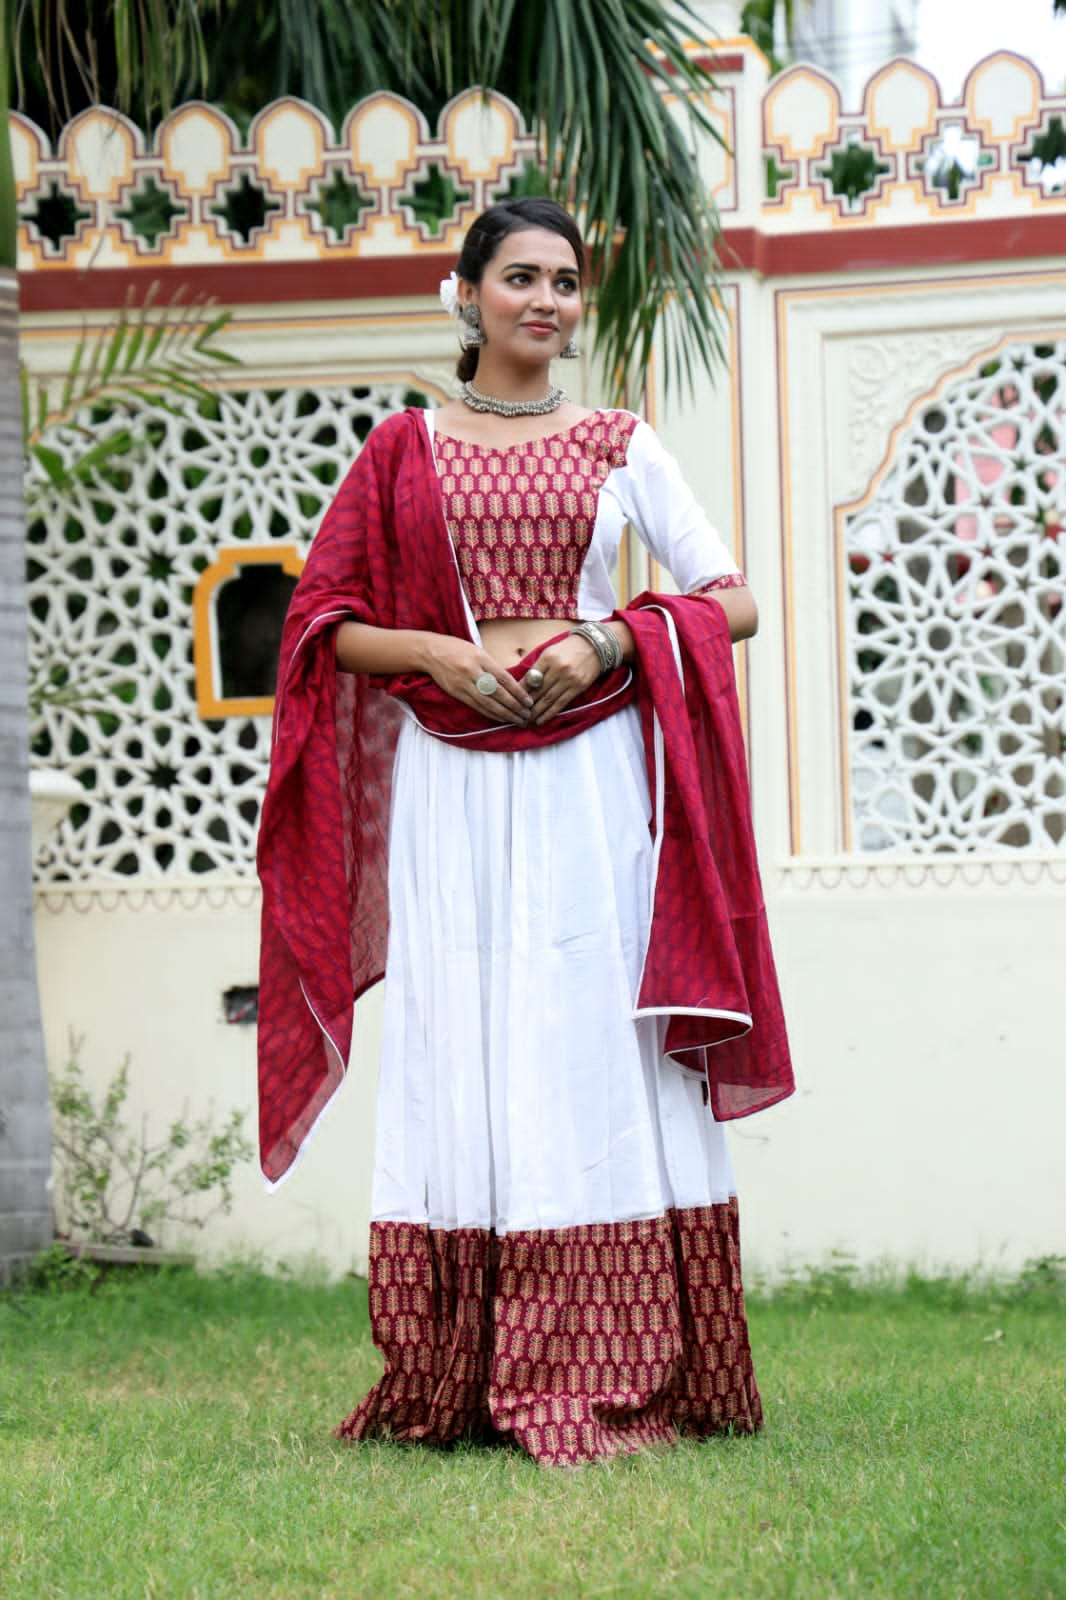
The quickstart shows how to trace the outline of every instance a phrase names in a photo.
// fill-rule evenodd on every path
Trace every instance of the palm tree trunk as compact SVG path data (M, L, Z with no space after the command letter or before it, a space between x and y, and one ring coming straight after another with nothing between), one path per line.
M38 998L32 913L27 700L25 562L22 487L23 469L17 334L17 285L14 271L0 268L0 1281L18 1261L49 1244L53 1229L50 1189L51 1152L48 1088Z

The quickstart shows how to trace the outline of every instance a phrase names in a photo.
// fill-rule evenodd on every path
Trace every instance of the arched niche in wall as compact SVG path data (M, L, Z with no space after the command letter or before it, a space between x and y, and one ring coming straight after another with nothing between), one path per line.
M268 546L221 549L215 561L201 573L193 593L194 657L198 713L203 719L272 714L281 636L289 601L304 562L294 546L276 544Z

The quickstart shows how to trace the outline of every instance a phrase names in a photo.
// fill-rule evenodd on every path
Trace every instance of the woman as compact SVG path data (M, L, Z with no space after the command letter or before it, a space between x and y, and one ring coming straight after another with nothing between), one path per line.
M584 411L550 383L549 362L574 352L586 260L575 222L553 202L528 198L496 205L474 222L443 297L461 320L460 397L433 413L408 410L375 428L318 533L287 620L260 850L264 903L260 1026L262 1151L268 1180L283 1176L343 1074L350 1046L352 999L386 973L370 1259L370 1311L386 1374L337 1432L441 1443L463 1436L512 1438L540 1462L573 1463L760 1422L740 1286L735 1197L721 1122L781 1099L793 1086L751 840L729 641L755 632L756 607L731 559L648 426L625 411ZM617 612L609 578L626 521L670 571L684 597L645 596Z

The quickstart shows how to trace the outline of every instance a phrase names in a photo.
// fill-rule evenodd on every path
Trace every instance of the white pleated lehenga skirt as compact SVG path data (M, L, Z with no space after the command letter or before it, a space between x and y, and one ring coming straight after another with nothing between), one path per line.
M371 1231L371 1315L386 1374L338 1432L351 1438L380 1435L442 1443L465 1434L512 1437L540 1461L573 1462L673 1441L680 1432L751 1431L761 1421L743 1311L732 1172L723 1128L714 1122L700 1081L662 1056L662 1018L633 1019L650 916L653 861L650 801L638 710L631 706L575 738L537 751L485 754L434 738L408 719L396 755L390 837L390 919Z

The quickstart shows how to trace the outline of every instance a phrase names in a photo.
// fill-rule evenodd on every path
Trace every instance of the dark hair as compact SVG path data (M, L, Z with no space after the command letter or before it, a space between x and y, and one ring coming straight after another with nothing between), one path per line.
M573 248L580 276L584 276L586 263L584 245L577 224L567 211L553 200L534 196L503 201L489 208L472 223L465 237L456 270L460 277L475 285L481 282L485 268L495 255L503 239L513 233L534 228L546 229L563 237ZM462 352L456 368L458 378L464 382L472 380L477 371L478 350L474 348Z

